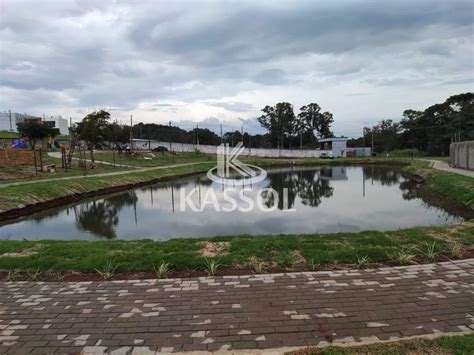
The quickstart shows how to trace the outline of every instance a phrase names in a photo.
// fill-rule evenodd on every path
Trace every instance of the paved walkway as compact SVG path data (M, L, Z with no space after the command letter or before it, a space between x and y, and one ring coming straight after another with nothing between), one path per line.
M177 352L196 350L215 351L242 349L266 349L274 348L387 340L396 340L404 337L449 332L470 332L474 330L474 258L461 261L373 270L364 270L182 279L117 281L113 282L52 283L30 282L0 283L0 352L26 353L32 350L39 352L124 352L132 350L141 353L148 351Z
M2 188L14 186L26 185L45 182L52 182L66 180L72 180L89 178L100 177L113 176L124 175L133 173L142 172L172 168L200 164L204 162L194 162L192 163L186 163L166 165L153 167L143 168L139 168L132 170L125 170L113 172L83 175L78 175L66 177L58 178L42 179L27 181L23 181L11 183L0 184L0 189Z
M474 171L470 170L455 168L449 166L448 162L439 160L435 160L427 159L426 160L432 163L432 167L435 169L453 173L455 173L467 176L474 177Z

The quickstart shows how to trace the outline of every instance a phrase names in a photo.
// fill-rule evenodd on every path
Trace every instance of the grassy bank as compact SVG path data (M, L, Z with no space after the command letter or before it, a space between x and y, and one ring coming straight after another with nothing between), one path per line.
M118 175L101 177L97 175L98 170L90 171L85 175L75 171L69 175L76 175L76 179L54 181L54 182L32 180L32 184L26 183L21 185L0 187L0 213L4 213L10 210L22 208L43 203L54 200L73 196L76 200L96 191L143 183L176 176L204 172L216 164L214 156L201 154L187 153L175 157L175 164L194 164L185 166L166 168L166 164L170 163L169 159L173 159L166 155L162 156L163 160L155 159L155 167L164 167L160 169L145 171L135 171L131 169L123 169L127 173L117 171ZM268 159L251 157L241 159L250 164L266 167L289 165L338 165L372 163L387 164L402 164L404 160L382 159L342 159L332 160L310 159ZM113 172L113 168L109 166L103 172ZM99 160L99 153L96 160Z
M207 271L206 260L214 259L222 268L244 269L250 272L265 272L314 270L344 267L365 267L374 266L378 263L398 264L419 263L469 256L474 252L474 221L443 227L420 227L388 232L369 231L356 233L250 236L246 235L200 239L177 239L159 242L150 240L130 241L112 240L104 241L1 241L0 246L0 270L31 270L69 272L74 271L89 273L104 269L108 263L116 267L116 272L153 272L153 267L167 262L174 271Z
M431 163L424 160L414 160L411 164L404 167L403 170L408 173L423 177L424 183L422 189L436 192L448 198L462 203L470 208L474 208L474 178L467 176L441 171L431 168Z
M289 353L292 355L344 355L359 354L386 355L441 354L446 355L455 354L459 355L464 354L472 354L474 347L474 334L468 334L466 335L444 336L434 339L419 339L406 341L367 345L363 345L347 347L341 347L333 346L325 348L309 348Z
M178 175L184 175L206 171L212 165L209 163L197 163L193 165L183 166L136 172L137 171L123 172L120 175L98 176L91 175L87 178L71 179L73 180L45 181L36 182L33 184L25 184L16 186L0 187L0 213L5 212L11 209L20 208L74 195L77 198L90 192L126 185L137 184Z

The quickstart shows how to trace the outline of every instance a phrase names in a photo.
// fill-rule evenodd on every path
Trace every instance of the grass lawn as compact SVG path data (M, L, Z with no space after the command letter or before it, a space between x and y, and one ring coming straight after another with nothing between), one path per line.
M386 343L367 345L348 347L341 347L333 346L325 348L310 348L290 353L292 355L310 355L314 354L335 355L366 354L377 355L408 355L421 354L466 355L473 354L474 344L474 334L468 334L466 335L444 336L434 339L419 339L407 341Z
M172 176L179 175L202 172L206 171L212 165L209 163L198 163L198 164L172 168L165 168L158 170L136 172L132 170L126 174L100 177L100 176L81 179L63 180L56 181L53 183L49 181L39 182L32 184L25 184L16 186L0 187L0 213L21 206L25 206L48 201L67 196L85 194L89 192L123 185L134 184ZM114 169L110 167L106 169Z
M434 191L448 198L462 203L470 208L474 208L474 178L468 176L447 172L437 170L430 167L431 166L430 162L423 160L414 160L411 164L404 167L403 170L408 173L415 174L424 178L424 182L423 189Z
M215 259L224 268L243 269L255 272L264 272L293 271L363 267L375 266L383 262L395 265L416 262L420 263L459 257L464 253L473 251L474 239L474 220L460 224L442 227L420 227L388 232L369 231L357 233L251 236L247 235L194 239L177 239L166 241L139 240L135 241L112 240L102 241L11 241L7 240L0 242L0 270L32 270L66 272L75 271L89 273L94 273L96 269L102 269L109 263L117 267L117 272L146 272L153 271L153 266L168 262L175 271L197 270L206 271L206 257Z
M201 153L187 152L172 154L168 152L163 153L157 152L137 152L132 155L126 155L125 152L121 155L115 154L115 163L125 165L140 167L151 167L177 163L216 161L215 155L203 154ZM95 152L95 160L113 163L114 159L113 153L109 152ZM87 152L87 160L91 155ZM79 157L79 155L75 153L75 157Z

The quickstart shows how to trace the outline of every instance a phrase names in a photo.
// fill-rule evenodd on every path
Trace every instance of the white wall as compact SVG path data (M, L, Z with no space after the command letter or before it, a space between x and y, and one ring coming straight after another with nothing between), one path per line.
M163 146L170 150L178 152L194 152L197 148L201 153L213 154L217 154L217 146L205 145L197 145L181 143L172 143L170 148L170 143L162 141L151 141L149 146L148 140L144 140L134 139L133 148L139 150L145 150L152 149L159 146ZM324 152L328 153L332 151L318 150L290 150L286 149L282 150L275 149L253 148L245 148L242 155L264 157L274 157L297 158L319 157Z

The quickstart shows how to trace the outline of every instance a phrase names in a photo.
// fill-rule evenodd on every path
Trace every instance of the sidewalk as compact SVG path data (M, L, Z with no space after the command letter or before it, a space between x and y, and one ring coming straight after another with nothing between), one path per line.
M432 163L432 167L435 169L448 172L459 174L467 176L474 177L474 171L470 170L456 168L450 167L448 163L445 161L438 160L424 159Z
M417 335L470 332L474 331L474 258L461 261L370 270L337 271L184 279L143 280L104 282L56 283L28 282L0 283L0 353L11 352L26 353L32 350L39 352L142 352L226 351L244 349L274 349L275 353L281 353L283 347L301 347L319 345L394 340Z

